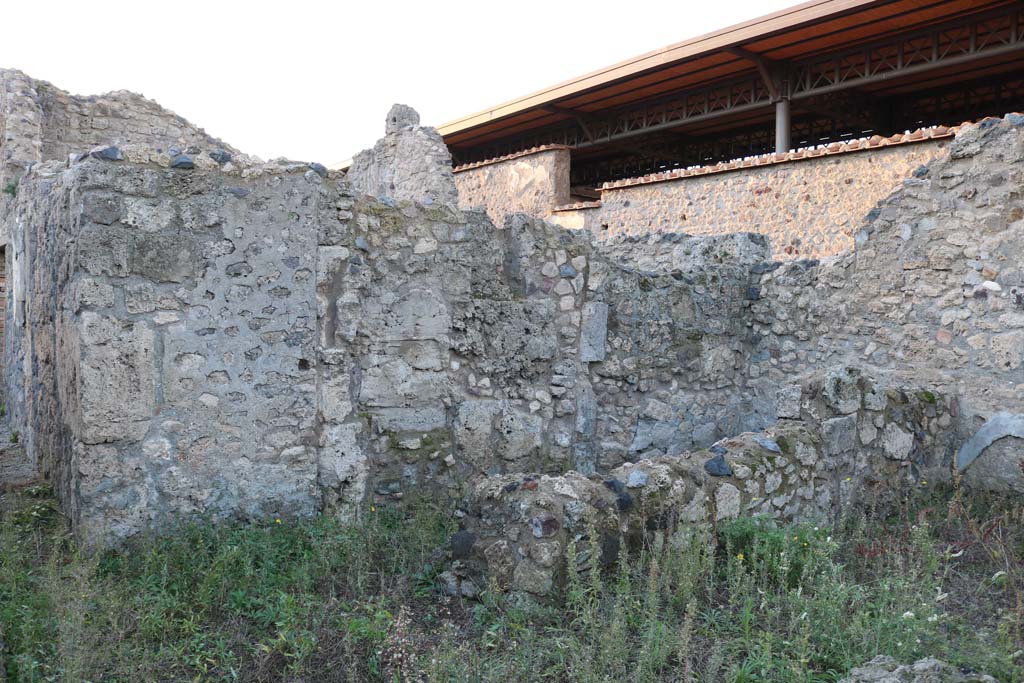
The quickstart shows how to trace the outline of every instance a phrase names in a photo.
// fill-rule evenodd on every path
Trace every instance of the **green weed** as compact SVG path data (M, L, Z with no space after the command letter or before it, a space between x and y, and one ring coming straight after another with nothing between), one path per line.
M834 683L853 667L883 653L905 662L930 655L985 671L1005 682L1023 680L1024 508L1019 501L981 497L968 504L948 491L884 521L861 514L834 528L815 524L779 525L765 518L741 519L718 527L652 532L611 568L600 567L602 545L594 528L567 549L569 571L562 602L554 607L489 589L474 603L445 598L437 592L436 577L443 562L436 552L453 530L451 511L420 503L403 509L371 507L357 524L345 525L332 518L241 526L195 523L139 541L126 550L89 558L78 553L46 485L5 498L0 535L0 621L6 645L3 663L10 681L322 681L562 681Z

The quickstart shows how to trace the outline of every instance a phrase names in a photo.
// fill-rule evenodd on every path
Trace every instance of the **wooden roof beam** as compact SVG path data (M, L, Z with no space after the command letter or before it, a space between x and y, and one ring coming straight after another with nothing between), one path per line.
M588 118L584 113L565 107L557 105L543 105L542 109L557 114L571 116L579 126L588 140L594 139L591 129L588 125ZM636 146L615 141L608 141L607 146L627 154L637 156L643 158L649 156L649 152L640 146Z
M566 115L572 117L579 126L588 140L592 140L593 136L583 114L572 109L552 104L546 104L540 108L554 114Z
M726 47L726 51L740 58L753 63L757 68L773 102L782 98L782 87L784 78L789 69L785 63L775 61L750 51L740 46Z

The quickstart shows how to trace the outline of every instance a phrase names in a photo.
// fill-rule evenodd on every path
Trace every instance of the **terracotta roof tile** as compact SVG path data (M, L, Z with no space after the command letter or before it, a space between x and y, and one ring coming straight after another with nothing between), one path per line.
M518 152L498 157L491 158L484 160L460 165L453 167L453 172L459 172L514 159L547 151L563 149L572 149L569 146L557 144L543 145L537 146Z
M557 206L552 209L552 212L556 212L576 210L599 208L603 204L599 201L586 201L582 202L578 202Z
M648 174L638 177L605 182L599 189L603 190L627 187L707 174L726 172L742 168L749 168L814 158L826 155L831 155L947 137L954 136L961 126L950 127L941 125L885 137L874 135L870 137L840 142L833 142L823 146L800 148L783 154L773 153L721 162L708 166L699 166ZM535 147L515 153L455 167L454 171L459 172L552 150L572 148L564 145L551 144ZM598 207L601 202L579 202L558 207L554 211ZM971 125L971 121L961 125Z
M685 177L725 172L741 168L749 168L838 154L885 147L892 145L911 143L925 140L952 137L960 127L935 126L927 129L920 129L907 133L898 133L888 137L876 136L840 142L833 142L823 146L796 149L784 154L772 153L717 163L713 165L678 169L627 179L606 182L598 189L603 190L620 188L665 181Z

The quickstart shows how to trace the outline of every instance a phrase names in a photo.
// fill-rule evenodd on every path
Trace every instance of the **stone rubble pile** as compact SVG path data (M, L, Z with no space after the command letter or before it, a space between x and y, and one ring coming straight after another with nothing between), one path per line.
M926 462L937 476L954 440L951 401L921 388L889 387L869 379L850 367L812 378L790 398L787 417L762 432L740 434L701 450L640 460L591 477L572 472L559 476L510 474L485 477L474 485L460 520L461 528L451 540L452 568L443 578L448 590L471 598L491 582L499 588L549 598L562 594L568 572L591 569L591 558L577 553L578 567L568 567L566 552L572 544L580 554L596 543L602 550L602 562L613 564L620 548L639 547L654 534L669 538L697 524L714 524L743 515L759 514L779 520L834 520L851 506L871 504L879 510L917 486L927 485Z
M852 670L847 678L842 679L841 683L995 683L996 679L983 674L960 670L948 664L932 658L925 658L908 665L901 665L890 657L881 655L863 665Z

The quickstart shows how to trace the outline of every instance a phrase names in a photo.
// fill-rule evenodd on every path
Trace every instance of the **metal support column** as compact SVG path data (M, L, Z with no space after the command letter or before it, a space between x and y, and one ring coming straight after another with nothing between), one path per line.
M776 131L775 135L776 147L776 153L783 154L787 152L791 149L791 127L790 102L788 98L781 98L775 102L776 114Z

